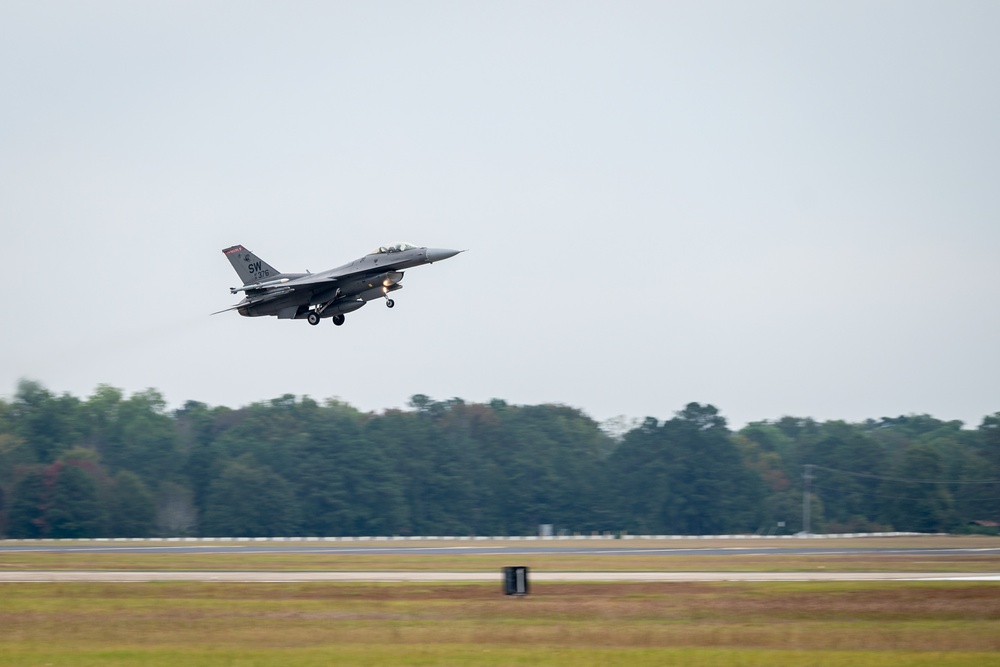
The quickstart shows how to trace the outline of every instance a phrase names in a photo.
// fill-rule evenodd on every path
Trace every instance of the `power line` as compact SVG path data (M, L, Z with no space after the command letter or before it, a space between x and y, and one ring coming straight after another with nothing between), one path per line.
M927 497L919 498L898 496L882 494L862 489L860 493L866 496L871 496L881 498L914 501L924 501L928 499ZM1000 497L992 498L957 498L949 496L948 500L952 503L976 503L1000 501ZM829 487L813 484L811 488L824 490L845 495L855 492L855 490L846 490L842 488Z
M1000 480L933 480L911 479L877 475L869 473L863 473L841 470L818 465L812 465L813 468L827 471L855 476L881 480L908 483L937 484L949 485L956 484L979 484L983 485L996 484L1000 484Z

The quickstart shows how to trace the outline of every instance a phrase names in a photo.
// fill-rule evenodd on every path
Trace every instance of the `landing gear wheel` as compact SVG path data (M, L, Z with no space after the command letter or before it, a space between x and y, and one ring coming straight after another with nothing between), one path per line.
M314 312L310 312L307 317L309 324L314 326L320 323L320 316Z
M395 302L391 299L387 299L386 302L386 306L389 308L393 308L395 304Z
M339 326L343 325L345 321L345 314L336 314L331 318L334 325Z

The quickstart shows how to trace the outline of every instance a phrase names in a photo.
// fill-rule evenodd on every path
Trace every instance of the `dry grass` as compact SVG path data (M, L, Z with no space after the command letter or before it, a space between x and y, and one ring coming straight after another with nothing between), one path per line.
M1000 583L920 582L768 583L535 583L527 599L503 597L497 584L389 584L327 583L275 584L153 583L0 584L0 667L11 665L189 665L209 667L300 665L419 665L447 667L464 665L564 667L683 665L690 667L757 666L896 667L913 664L940 667L1000 666ZM490 570L512 563L510 556L414 556L391 553L368 555L342 553L278 554L133 555L100 553L66 554L0 554L0 565L15 569L182 569ZM898 570L950 572L1000 570L996 555L932 556L902 553L880 556L701 556L693 552L681 555L517 556L517 563L548 570Z
M0 665L72 665L76 667L175 667L180 664L189 667L348 667L412 666L417 667L456 667L474 665L485 667L529 666L534 667L659 667L674 665L686 667L986 667L1000 665L996 655L976 653L861 652L847 651L815 652L811 651L742 649L636 649L568 648L552 647L540 650L531 647L463 645L435 646L378 646L349 644L325 648L215 651L195 648L176 650L76 650L71 656L43 649L0 653Z
M267 649L313 647L343 644L381 644L636 648L676 648L687 647L880 651L1000 651L1000 584L894 583L880 584L713 584L709 583L539 584L527 599L507 598L493 585L242 584L21 584L0 586L2 642L35 647L57 638L61 645L81 649L133 645L140 637L142 646L197 646L208 649Z

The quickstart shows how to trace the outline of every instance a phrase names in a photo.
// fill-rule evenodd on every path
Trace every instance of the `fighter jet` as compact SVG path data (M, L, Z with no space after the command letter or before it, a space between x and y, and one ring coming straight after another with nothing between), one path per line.
M413 246L407 242L380 247L361 258L339 267L318 273L282 273L239 244L222 250L243 281L243 286L230 288L232 294L245 293L245 298L238 304L213 314L235 310L242 316L276 316L280 319L304 319L315 326L324 318L330 318L337 327L345 322L345 314L357 310L372 300L383 298L390 309L395 305L389 294L400 289L404 269L440 261L454 256L463 251Z

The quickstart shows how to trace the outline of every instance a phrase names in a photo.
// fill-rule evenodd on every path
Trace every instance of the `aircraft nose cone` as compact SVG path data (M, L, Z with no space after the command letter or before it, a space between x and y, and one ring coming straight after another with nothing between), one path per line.
M454 256L463 251L458 250L435 248L428 248L426 252L426 260L430 263L443 260Z

